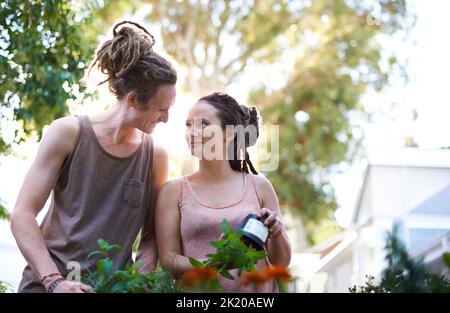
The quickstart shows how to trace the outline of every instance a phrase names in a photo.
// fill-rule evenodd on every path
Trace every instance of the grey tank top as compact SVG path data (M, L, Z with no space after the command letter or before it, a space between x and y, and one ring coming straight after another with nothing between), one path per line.
M151 136L146 134L142 137L142 142L136 151L127 157L118 157L109 153L102 147L95 134L88 116L78 116L80 128L73 150L64 162L52 191L51 204L48 212L41 224L41 228L46 245L52 258L63 275L68 274L67 263L73 261L79 262L82 275L95 269L96 256L88 259L88 254L97 249L97 239L101 238L106 240L110 244L121 244L123 251L115 250L112 256L114 263L114 269L120 268L131 262L132 245L148 214L154 214L149 212L152 175L151 171L152 167L153 146ZM24 270L22 280L19 286L19 292L46 292L34 273L28 265Z

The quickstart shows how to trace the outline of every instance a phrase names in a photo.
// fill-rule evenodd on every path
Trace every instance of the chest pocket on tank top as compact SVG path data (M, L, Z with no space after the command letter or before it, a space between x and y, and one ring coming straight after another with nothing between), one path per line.
M144 190L143 191L144 184L140 181L136 179L129 179L127 180L126 180L123 186L122 195L122 202L127 206L133 209L137 209L138 208L142 205Z

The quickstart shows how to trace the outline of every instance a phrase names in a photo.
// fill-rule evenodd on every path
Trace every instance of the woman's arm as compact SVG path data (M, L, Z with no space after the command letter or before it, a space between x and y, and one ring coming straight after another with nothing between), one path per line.
M77 119L69 117L54 121L50 126L40 144L38 152L36 157L27 173L21 188L13 211L11 217L11 230L17 242L18 246L31 268L39 279L51 274L60 272L51 258L46 246L40 229L36 221L36 217L43 208L65 159L71 152L74 146L79 127ZM66 283L62 283L58 285L57 289L61 290L67 287L66 292L81 292L89 290L89 287L81 284L76 287L70 286ZM53 276L43 281L45 288L53 281L59 277Z
M178 200L179 188L175 181L169 181L162 187L158 197L156 208L155 223L157 243L160 262L163 268L171 273L175 277L179 277L186 271L193 268L188 259L188 258L182 255L180 225L180 214L178 206Z
M166 151L162 146L154 144L152 174L152 187L150 200L150 204L145 223L142 229L141 242L140 240L137 256L137 260L143 261L140 271L144 273L148 273L155 270L157 265L158 257L157 245L155 231L155 225L154 221L156 201L160 190L163 184L167 181L168 175L168 156Z
M267 244L267 252L270 263L276 265L281 264L287 267L290 263L291 257L291 246L283 225L281 221L281 212L279 206L278 198L272 185L268 179L263 176L255 176L258 190L262 203L262 209L258 212L258 216L265 218L264 222L269 228L269 236Z

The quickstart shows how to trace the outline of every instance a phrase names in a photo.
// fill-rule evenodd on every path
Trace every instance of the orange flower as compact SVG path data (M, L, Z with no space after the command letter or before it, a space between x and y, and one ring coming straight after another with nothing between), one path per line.
M269 279L265 272L263 271L253 271L251 272L247 272L245 273L243 278L243 282L245 286L252 284L256 286L257 287L262 287Z
M281 282L288 282L292 280L292 277L285 266L281 265L277 265L272 267L267 267L263 270L269 279L272 279Z
M217 278L217 273L211 268L206 268L195 268L188 271L183 275L183 284L188 287L190 286L209 283Z

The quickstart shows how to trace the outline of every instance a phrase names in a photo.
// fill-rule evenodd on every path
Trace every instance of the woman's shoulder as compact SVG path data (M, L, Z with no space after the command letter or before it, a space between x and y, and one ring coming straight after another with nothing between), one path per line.
M185 179L185 175L181 177L169 180L163 184L160 190L158 197L162 197L163 199L167 199L167 201L177 201L179 205L183 198L183 194L187 193L187 188ZM172 199L173 200L168 200L168 199Z
M164 190L165 193L169 193L178 192L180 189L185 178L185 176L182 176L182 177L171 179L167 181L163 184L161 188L161 192Z
M247 174L252 176L251 177L252 181L253 180L257 194L263 204L271 201L277 199L277 196L274 188L272 184L268 178L265 175L261 174L257 175L251 174Z
M261 174L254 174L251 173L247 174L253 181L258 189L259 190L263 190L267 188L271 188L272 186L271 182L270 181L265 175Z

